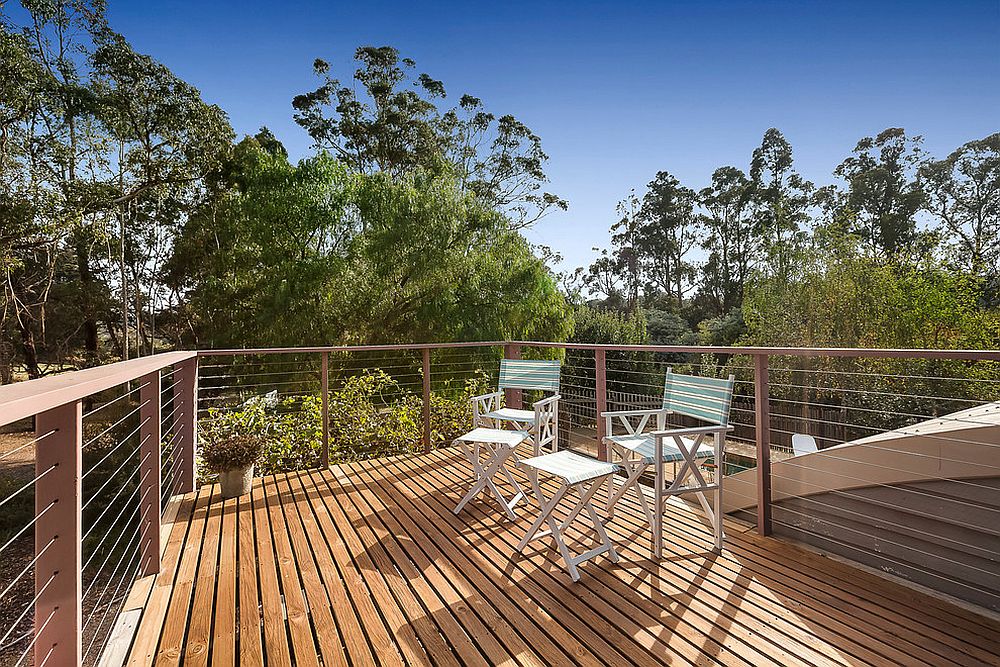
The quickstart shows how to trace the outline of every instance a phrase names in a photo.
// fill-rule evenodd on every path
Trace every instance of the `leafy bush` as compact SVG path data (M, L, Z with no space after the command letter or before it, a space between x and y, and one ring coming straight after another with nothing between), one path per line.
M348 379L343 388L331 394L330 421L331 461L345 461L419 451L422 446L423 425L421 396L403 395L400 399L401 387L385 371L375 370ZM469 378L458 388L444 387L430 397L431 442L433 446L446 445L471 428L472 415L470 397L488 390L486 375Z
M371 370L347 379L342 388L329 392L330 461L334 463L415 452L422 449L423 423L421 397L405 393L399 383L382 370ZM262 452L257 460L259 474L266 475L286 471L314 468L320 466L322 447L322 404L320 396L310 395L269 402L265 398L253 399L236 409L212 409L200 425L202 440L206 445L201 454L198 477L204 482L209 481L211 470L217 470L210 448L221 446L224 435L253 436L262 443ZM431 441L434 446L446 445L471 428L471 396L489 391L486 375L477 375L456 386L445 385L430 395ZM231 456L234 444L226 444L225 456Z
M283 400L271 411L268 433L260 463L261 474L266 475L278 472L315 468L320 465L322 445L322 397L309 395L304 397L290 397Z

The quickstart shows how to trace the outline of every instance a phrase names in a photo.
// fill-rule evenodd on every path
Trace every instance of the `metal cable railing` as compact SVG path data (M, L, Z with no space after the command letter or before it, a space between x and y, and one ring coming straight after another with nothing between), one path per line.
M78 372L79 391L64 378L34 381L40 387L35 395L25 395L20 387L36 386L26 383L11 389L15 397L11 402L0 387L0 426L6 427L0 450L0 555L6 565L0 569L0 664L71 664L96 665L118 628L120 610L137 577L146 574L140 562L159 566L159 524L141 509L145 498L156 504L160 494L159 471L151 466L169 442L174 461L193 443L182 436L184 404L194 405L194 353L171 353ZM66 602L66 593L76 587L81 593L75 604ZM67 631L80 635L79 654L67 638ZM175 470L173 488L184 490L184 476ZM58 398L43 387L58 382Z
M771 350L567 345L525 342L460 345L212 351L129 361L126 370L88 369L88 390L73 398L0 412L0 426L35 415L35 432L23 431L0 452L0 513L18 520L0 520L0 556L13 565L0 572L0 655L14 661L63 660L44 634L71 621L48 605L61 576L79 576L82 618L80 661L94 665L117 631L119 613L136 579L158 563L160 516L211 474L197 470L193 441L242 410L262 408L274 443L262 472L301 468L447 445L471 417L470 396L496 390L501 356L561 359L560 445L601 456L602 411L662 406L664 371L714 377L735 376L726 459L716 468L724 480L726 509L756 522L759 532L776 531L979 602L998 575L993 557L999 551L1000 437L1000 417L985 406L1000 401L1000 354L967 351L945 352ZM68 557L52 527L66 518L64 499L80 513L82 554L75 575L55 565ZM799 436L809 436L818 446L812 454L793 456ZM65 466L80 465L79 489L65 483ZM542 394L526 391L510 394L526 408ZM671 426L690 426L691 418L673 416ZM368 430L355 432L345 427L364 421ZM80 459L54 457L65 450Z

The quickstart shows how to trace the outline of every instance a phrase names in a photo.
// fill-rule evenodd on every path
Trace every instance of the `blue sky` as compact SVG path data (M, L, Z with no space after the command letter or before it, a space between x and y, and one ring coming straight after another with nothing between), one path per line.
M237 132L245 135L267 124L296 158L310 154L309 139L292 121L291 97L316 87L310 63L322 56L346 77L354 70L353 53L358 45L392 45L417 62L418 68L443 81L454 99L465 91L482 98L491 112L514 114L539 134L549 155L550 190L570 200L570 211L549 216L527 235L565 254L567 267L589 263L594 245L606 245L616 203L634 187L639 191L659 169L670 171L692 188L706 185L714 168L728 163L745 169L766 128L779 127L793 145L797 168L805 177L823 184L860 137L894 126L925 137L925 149L941 157L964 142L1000 130L1000 2L922 2L583 2L387 2L374 0L343 2L108 2L111 23L139 49L156 57L226 110Z

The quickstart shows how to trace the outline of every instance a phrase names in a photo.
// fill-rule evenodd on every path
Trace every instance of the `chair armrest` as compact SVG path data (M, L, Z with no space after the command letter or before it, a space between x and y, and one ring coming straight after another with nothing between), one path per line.
M655 415L661 413L671 413L667 410L662 408L657 409L626 410L622 411L609 411L601 413L601 418L620 417Z
M731 431L735 428L731 426L714 425L714 426L679 428L652 432L653 437L664 437L680 435L697 435Z
M542 408L552 403L557 403L561 399L561 395L557 394L552 396L542 399L533 403L533 408Z
M502 391L498 391L490 393L471 397L470 401L474 402L477 401L483 401L504 395Z

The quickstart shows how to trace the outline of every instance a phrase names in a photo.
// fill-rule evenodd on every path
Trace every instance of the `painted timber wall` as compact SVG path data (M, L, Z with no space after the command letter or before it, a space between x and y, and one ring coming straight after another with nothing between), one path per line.
M991 403L772 464L772 508L775 534L792 538L1000 613L1000 403ZM755 470L748 470L725 478L724 511L751 519L756 505Z

